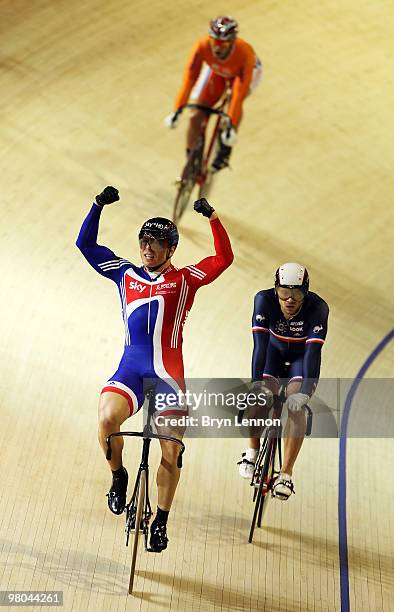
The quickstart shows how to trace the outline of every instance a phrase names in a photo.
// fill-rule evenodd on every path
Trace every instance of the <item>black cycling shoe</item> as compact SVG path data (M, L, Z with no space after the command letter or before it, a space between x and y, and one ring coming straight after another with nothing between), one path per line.
M126 469L122 465L123 474L118 476L113 474L112 485L108 494L107 493L108 503L108 507L114 514L118 515L122 514L125 508L126 502L126 496L128 481L128 474Z
M212 164L212 169L218 171L228 166L229 166L229 159L232 151L232 147L227 146L220 142L220 146L216 156Z
M150 545L150 551L159 553L166 549L168 541L166 529L166 525L163 523L157 523L154 521L151 526Z

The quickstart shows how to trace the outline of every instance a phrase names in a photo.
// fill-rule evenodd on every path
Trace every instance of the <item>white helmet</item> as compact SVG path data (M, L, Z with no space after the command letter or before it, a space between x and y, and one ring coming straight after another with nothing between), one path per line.
M307 295L309 288L309 277L307 269L299 263L285 263L277 269L275 276L275 287L279 286L289 288L301 288L305 295Z

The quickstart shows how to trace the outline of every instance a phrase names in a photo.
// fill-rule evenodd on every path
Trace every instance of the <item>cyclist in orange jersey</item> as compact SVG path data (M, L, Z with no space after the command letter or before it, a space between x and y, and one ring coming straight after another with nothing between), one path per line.
M170 128L174 128L178 125L179 110L191 97L196 103L211 107L220 99L226 90L227 83L231 88L231 98L228 113L231 121L230 125L222 126L220 137L220 147L212 165L214 170L220 170L228 165L231 152L236 139L236 135L242 116L242 107L244 99L259 83L262 73L262 65L253 48L245 41L237 37L238 31L238 24L232 17L220 16L210 21L208 35L199 40L193 48L185 69L184 80L175 102L175 111L165 119L165 124ZM187 154L194 147L198 137L205 127L206 116L203 111L195 110L191 116L187 137Z

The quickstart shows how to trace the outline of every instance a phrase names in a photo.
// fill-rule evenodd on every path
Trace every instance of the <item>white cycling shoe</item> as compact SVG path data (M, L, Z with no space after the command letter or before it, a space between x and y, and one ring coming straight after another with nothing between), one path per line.
M242 478L252 479L255 467L255 462L257 458L258 452L253 449L247 449L242 455L242 459L237 463L239 467L239 473Z
M295 493L294 486L292 481L291 476L285 473L280 473L273 485L272 490L272 496L282 501L288 500L292 493Z

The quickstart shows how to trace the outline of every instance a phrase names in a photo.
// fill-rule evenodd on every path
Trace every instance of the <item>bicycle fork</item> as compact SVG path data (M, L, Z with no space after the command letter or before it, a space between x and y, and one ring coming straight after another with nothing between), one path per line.
M143 443L143 448L142 457L137 476L132 496L129 502L126 506L126 526L125 530L127 535L126 540L126 546L128 546L130 532L133 528L140 529L141 525L136 525L135 522L136 512L142 471L145 471L145 488L144 505L142 519L143 527L143 531L145 538L145 547L147 550L148 527L149 521L153 513L151 508L148 491L149 487L149 472L148 459L151 440L150 438L144 438Z

